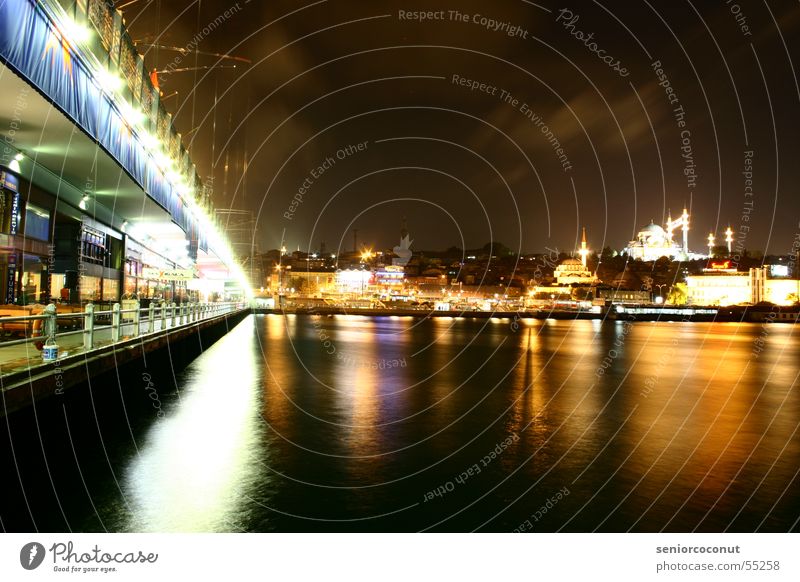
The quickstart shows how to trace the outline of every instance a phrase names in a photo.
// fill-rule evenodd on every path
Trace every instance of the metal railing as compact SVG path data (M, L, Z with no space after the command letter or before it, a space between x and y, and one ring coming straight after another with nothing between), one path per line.
M113 303L111 310L97 311L93 303L88 303L83 311L58 313L56 305L48 304L41 315L13 316L0 316L0 330L4 337L0 341L0 348L27 344L33 342L45 342L49 340L58 343L59 339L82 335L82 341L72 348L81 347L85 350L90 350L97 346L97 333L110 329L110 341L104 341L103 346L169 329L185 326L245 308L247 304L243 302L190 303L172 304L151 302L148 308L141 308L138 301L132 300L134 306L122 310L120 303ZM4 339L8 332L24 335L21 339Z

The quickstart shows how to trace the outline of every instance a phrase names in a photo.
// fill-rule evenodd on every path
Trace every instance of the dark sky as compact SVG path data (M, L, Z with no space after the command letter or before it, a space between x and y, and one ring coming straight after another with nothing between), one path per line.
M252 0L140 1L123 10L134 38L161 45L188 46L196 37L199 50L248 58L253 64L230 69L162 74L162 90L180 94L166 101L184 135L194 127L190 150L202 177L215 176L215 206L252 209L257 215L260 249L279 247L282 235L289 249L352 248L352 228L359 228L359 241L384 248L396 244L402 216L407 216L415 249L474 248L494 239L521 251L542 251L546 246L572 250L584 224L593 248L621 248L650 218L662 223L669 209L677 216L686 202L692 214L691 249L704 252L708 230L746 230L746 248L787 253L799 231L800 92L793 64L799 64L800 7L796 1L752 1L532 2L521 0L452 3ZM163 68L179 56L179 67L194 66L194 56L140 46L149 66ZM653 66L658 60L677 101L671 104ZM284 217L304 180L311 182L290 219ZM414 21L407 14L416 10L439 11L438 20ZM752 152L752 197L745 187L746 152ZM485 92L453 83L454 75L489 86ZM365 141L365 149L337 159L337 151ZM199 55L198 66L235 63ZM311 173L328 158L336 162L316 178ZM498 30L489 29L484 18L499 22ZM560 160L553 139L564 149ZM518 102L504 101L502 90Z

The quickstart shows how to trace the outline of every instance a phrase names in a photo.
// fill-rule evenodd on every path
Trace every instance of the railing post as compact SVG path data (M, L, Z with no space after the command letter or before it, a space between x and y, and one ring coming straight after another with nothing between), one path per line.
M48 304L42 313L48 318L45 319L43 329L45 338L51 340L55 341L55 336L57 328L56 317L56 306L53 304Z
M56 306L53 304L48 304L42 312L45 317L43 324L43 331L46 339L42 347L42 360L45 362L58 362L58 347L55 342L55 335L57 330L56 313Z
M120 338L120 333L121 329L120 324L121 317L120 310L120 303L114 303L112 307L112 342L119 342Z
M186 303L182 303L180 307L181 312L180 315L180 324L183 325L186 323L186 311L187 305Z
M139 299L135 301L135 311L132 320L133 324L133 328L132 337L138 337L140 333L140 316L141 312Z
M161 320L160 329L163 331L166 327L166 311L167 305L165 301L162 301L160 305L160 322Z
M153 301L151 301L148 308L148 333L153 333L155 330L155 305Z
M86 305L84 320L84 349L89 350L93 349L94 345L94 312L95 306L91 302Z

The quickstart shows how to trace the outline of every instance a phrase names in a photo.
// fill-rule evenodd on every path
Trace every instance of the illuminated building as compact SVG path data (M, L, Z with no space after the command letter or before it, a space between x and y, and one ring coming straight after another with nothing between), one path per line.
M381 296L389 298L393 296L398 296L403 294L405 273L402 266L390 265L375 271L374 278L377 289Z
M574 284L581 285L590 285L597 282L597 277L587 269L581 261L576 259L565 259L554 269L554 277L558 285L570 285Z
M665 256L674 260L684 260L691 257L688 247L689 215L685 207L682 214L677 220L673 220L669 215L664 228L652 222L641 229L637 235L636 239L631 241L624 251L632 258L647 261L654 261ZM674 240L674 232L678 228L682 233L682 244Z
M687 305L712 305L719 306L742 305L752 305L762 302L785 306L796 304L800 290L800 280L772 276L775 272L768 267L752 268L747 272L741 272L732 266L731 261L712 261L709 268L704 270L704 275L687 276Z
M569 258L561 262L554 270L554 277L558 285L592 285L598 282L597 278L587 267L587 257L590 252L587 246L585 227L582 232L581 248L576 253L581 257L580 260Z
M5 95L19 96L0 103L0 132L5 148L0 160L0 304L22 304L56 302L75 304L91 302L110 304L124 298L177 302L248 296L252 287L233 255L226 232L211 215L210 186L202 182L185 144L149 75L120 14L110 2L8 1L0 3L0 21L8 25L0 43L0 71ZM9 123L24 105L26 132Z
M283 284L284 288L293 289L298 293L308 296L319 296L334 292L336 289L336 277L334 273L329 271L314 271L299 269L285 269L283 272Z
M547 305L557 305L575 307L580 303L590 302L594 297L595 288L599 280L587 267L587 257L590 252L587 245L585 227L582 233L582 239L580 248L577 252L582 259L568 258L555 267L553 276L556 284L552 286L535 286L529 293L529 303L536 306Z
M355 270L347 269L345 270L340 270L335 273L335 284L337 292L344 294L357 294L361 295L368 290L373 281L373 273L368 270Z

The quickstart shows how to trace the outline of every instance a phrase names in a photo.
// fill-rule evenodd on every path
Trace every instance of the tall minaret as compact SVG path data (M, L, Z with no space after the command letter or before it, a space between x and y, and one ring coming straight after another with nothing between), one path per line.
M733 233L733 232L730 226L728 226L725 232L728 254L730 255L732 253Z
M579 253L581 257L581 262L585 270L587 267L587 256L589 253L587 246L586 234L585 227L583 227L582 232L582 238L581 247Z
M674 226L671 215L671 210L668 209L668 213L666 225L666 229L669 239L670 244L672 243Z
M713 259L713 249L715 245L715 236L712 231L708 236L708 241L709 257Z
M687 210L685 206L684 207L682 215L683 247L684 255L688 257L688 242L689 220L689 215Z

